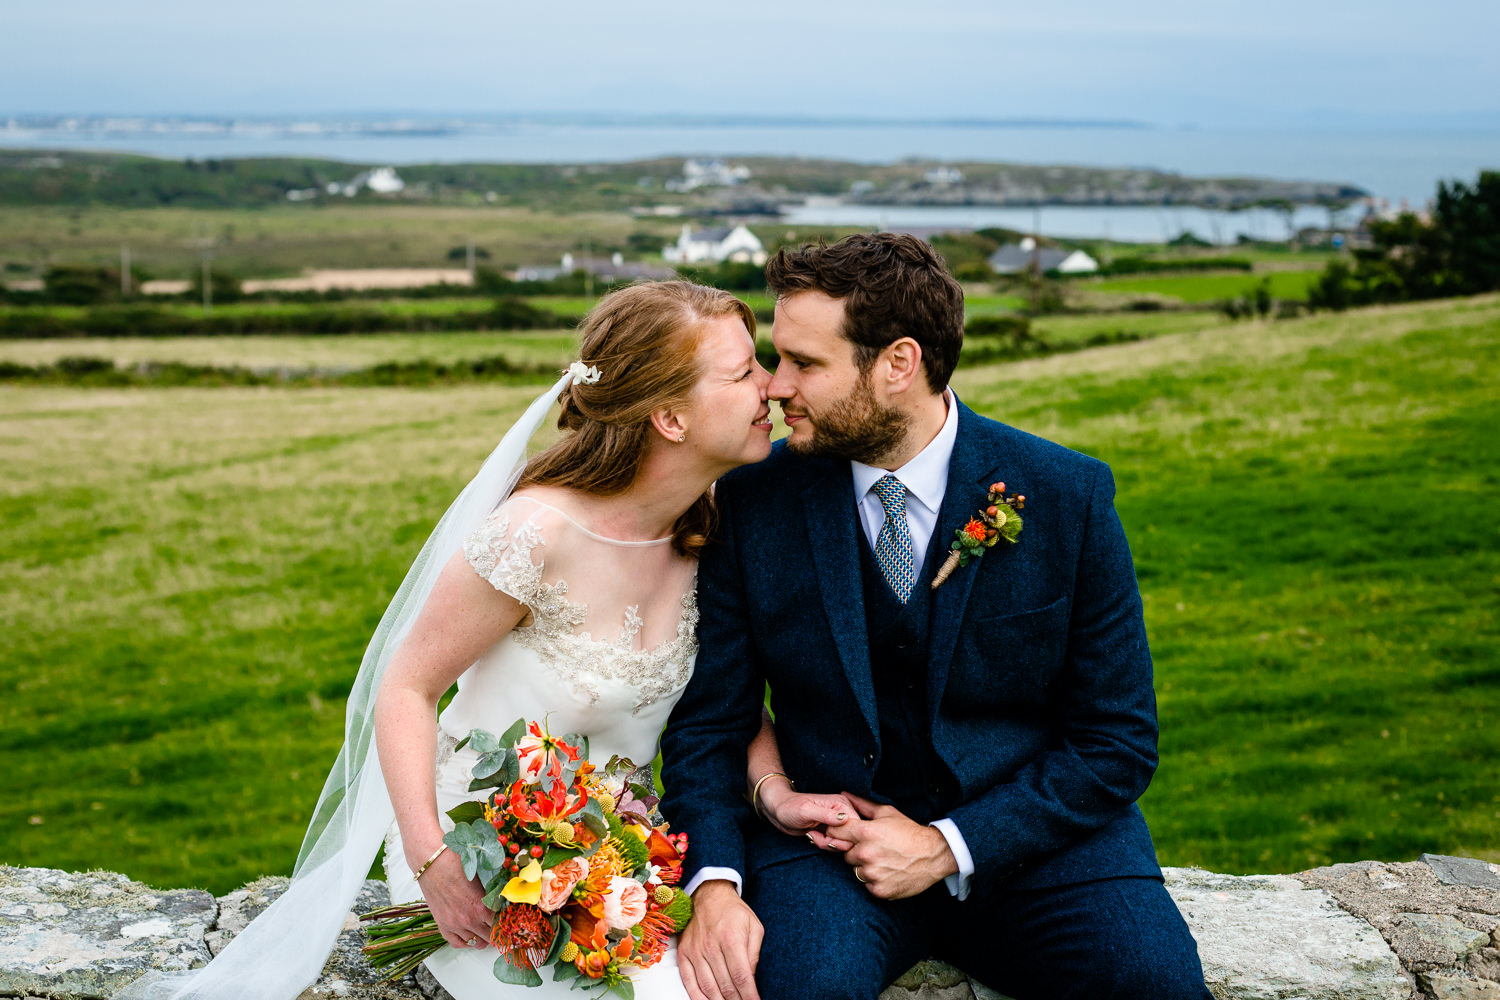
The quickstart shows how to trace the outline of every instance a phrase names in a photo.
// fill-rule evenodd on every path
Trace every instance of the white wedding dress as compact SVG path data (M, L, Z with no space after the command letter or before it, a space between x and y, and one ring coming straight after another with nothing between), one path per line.
M467 791L475 753L453 747L476 727L498 735L519 718L545 722L554 735L573 733L589 736L590 759L601 767L615 754L644 766L655 758L660 731L692 673L696 650L695 562L674 553L669 539L638 542L619 541L594 533L557 508L524 494L507 499L466 542L463 550L470 565L493 586L527 607L529 614L458 679L458 693L440 715L436 789L440 813L485 793ZM428 968L455 999L580 997L567 983L552 983L550 969L542 969L543 986L531 988L501 984L491 972L499 953L493 946L479 949L445 947L426 961ZM679 978L674 943L660 963L632 975L637 1000L676 1000L687 997ZM406 863L398 829L393 822L385 839L386 873L393 903L420 899L420 888Z

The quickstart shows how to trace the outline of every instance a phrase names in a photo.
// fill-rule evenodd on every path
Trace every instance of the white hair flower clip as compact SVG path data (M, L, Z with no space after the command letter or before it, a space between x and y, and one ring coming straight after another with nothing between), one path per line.
M597 367L589 366L580 361L574 361L566 371L573 376L572 385L597 383L601 377L601 372Z

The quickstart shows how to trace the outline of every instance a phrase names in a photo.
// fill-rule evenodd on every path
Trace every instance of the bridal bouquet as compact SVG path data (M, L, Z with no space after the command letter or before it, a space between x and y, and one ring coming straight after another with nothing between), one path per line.
M630 971L655 964L691 917L691 899L677 887L687 843L686 834L668 834L666 825L653 823L654 796L649 767L638 768L628 759L614 758L599 772L587 759L587 737L551 735L544 725L522 719L498 738L477 728L463 742L479 754L469 790L495 789L484 800L463 803L448 812L457 826L443 840L461 859L466 876L479 879L486 892L484 904L497 913L490 938L498 951L493 973L502 983L541 986L540 969L551 966L553 981L573 980L574 988L600 987L633 998ZM394 980L446 945L425 902L387 907L366 915L369 960Z

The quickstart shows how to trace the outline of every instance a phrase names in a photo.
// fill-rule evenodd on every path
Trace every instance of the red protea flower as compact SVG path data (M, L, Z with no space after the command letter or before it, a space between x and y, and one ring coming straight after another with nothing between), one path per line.
M549 916L538 907L530 904L510 904L499 914L492 929L491 942L507 955L514 966L523 969L535 969L546 959L556 935L556 928Z
M963 530L966 535L975 543L983 543L987 537L987 526L981 521L977 519L971 519L965 526Z

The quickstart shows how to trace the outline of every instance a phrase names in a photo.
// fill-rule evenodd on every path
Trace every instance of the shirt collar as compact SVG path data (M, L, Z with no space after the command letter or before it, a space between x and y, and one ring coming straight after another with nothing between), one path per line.
M946 488L951 457L957 434L957 401L952 389L947 389L944 396L947 412L944 424L932 441L920 452L899 469L892 471L851 461L855 495L860 501L868 494L877 481L889 472L895 475L913 496L934 514L939 512Z

